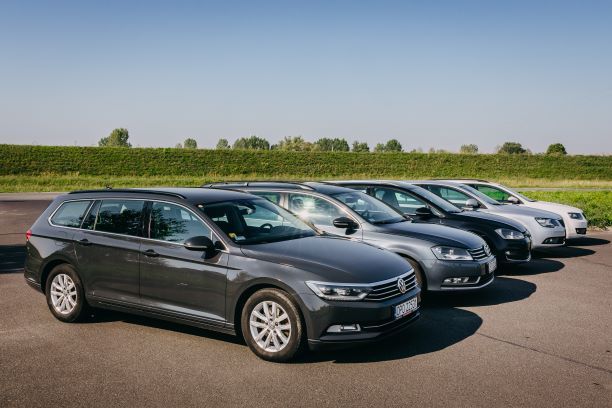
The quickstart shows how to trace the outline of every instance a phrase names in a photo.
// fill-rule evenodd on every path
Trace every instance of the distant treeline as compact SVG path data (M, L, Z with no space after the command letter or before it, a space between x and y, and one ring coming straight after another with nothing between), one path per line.
M612 180L612 156L497 154L466 155L445 153L432 154L420 153L352 153L333 151L305 151L229 149L127 148L95 147L72 147L17 145L0 145L0 175L74 174L87 175L132 176L195 176L214 175L218 178L247 176L261 178L271 177L322 178L350 177L395 178L411 179L433 177L528 178L588 180Z

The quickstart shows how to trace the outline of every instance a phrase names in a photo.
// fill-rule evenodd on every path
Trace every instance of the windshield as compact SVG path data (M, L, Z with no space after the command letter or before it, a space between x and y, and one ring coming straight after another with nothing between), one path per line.
M415 187L409 190L416 195L428 201L435 206L446 212L453 213L458 213L462 211L447 201L441 198L435 194L426 189L416 186L412 186Z
M530 202L535 202L536 200L530 198L514 190L512 190L506 187L503 187L507 190L519 198L525 201Z
M198 206L226 235L229 239L238 244L243 245L257 244L282 241L316 235L315 230L289 212L265 199L244 199L207 204Z
M334 198L342 202L358 214L367 221L373 224L387 224L407 221L401 214L391 207L376 199L362 192L355 191L335 194L331 195Z
M482 201L490 205L504 205L499 202L491 198L485 194L467 185L460 184L459 186L462 190L470 192L471 194L475 196Z

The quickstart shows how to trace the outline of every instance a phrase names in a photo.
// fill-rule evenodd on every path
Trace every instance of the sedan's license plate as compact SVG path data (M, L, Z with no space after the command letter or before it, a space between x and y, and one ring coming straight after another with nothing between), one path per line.
M407 315L418 309L418 301L417 297L415 297L405 302L395 306L395 319L397 319Z
M493 260L489 261L487 265L487 269L488 273L492 273L496 270L497 266L497 260L495 257Z

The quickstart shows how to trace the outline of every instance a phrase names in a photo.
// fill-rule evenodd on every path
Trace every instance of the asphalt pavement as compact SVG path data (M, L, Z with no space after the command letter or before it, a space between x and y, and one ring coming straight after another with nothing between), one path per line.
M404 332L381 343L347 350L307 354L294 364L275 364L260 360L238 339L208 331L121 313L97 311L84 323L64 324L53 318L42 295L25 284L22 272L25 232L48 203L49 195L37 199L30 197L13 197L0 203L0 407L148 406L351 407L463 406L476 407L521 406L553 407L568 406L612 407L612 232L594 232L567 247L537 254L531 263L502 269L492 285L478 293L429 296L424 305L421 320Z

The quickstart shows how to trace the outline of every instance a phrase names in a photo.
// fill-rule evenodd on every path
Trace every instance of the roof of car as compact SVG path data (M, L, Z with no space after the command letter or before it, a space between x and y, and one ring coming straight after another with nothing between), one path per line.
M268 189L281 190L289 190L312 191L318 192L325 195L355 191L344 187L342 187L331 184L318 182L266 181L239 181L237 182L224 182L207 184L203 187L211 187L219 189L259 189L264 190Z
M92 195L109 196L125 196L136 195L144 197L148 196L167 197L172 197L184 200L194 204L198 204L238 199L253 198L250 194L240 191L197 187L199 188L141 188L119 189L83 190L70 192L69 194L74 194L92 196Z
M333 181L326 181L325 183L333 184L340 183L348 185L381 185L379 186L388 185L395 186L404 188L409 189L419 189L420 187L414 185L402 180L339 180Z

